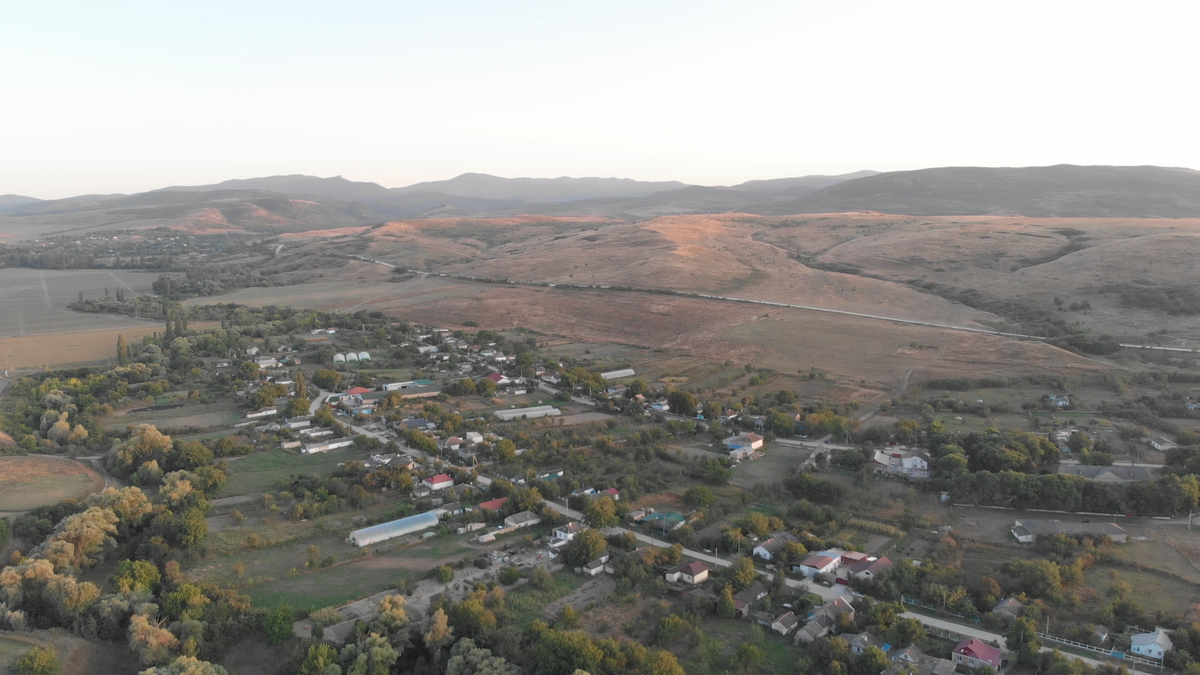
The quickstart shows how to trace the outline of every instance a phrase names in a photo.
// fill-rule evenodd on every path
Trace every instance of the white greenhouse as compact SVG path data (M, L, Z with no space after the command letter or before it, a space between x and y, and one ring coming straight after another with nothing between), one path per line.
M356 362L359 360L357 354L353 352L347 352L344 359L348 362Z
M369 353L365 351L358 353L357 357L359 361L370 361L371 357Z
M437 515L431 511L430 511L351 532L349 536L349 542L356 546L363 547L437 526L439 521Z
M333 363L342 363L346 361L346 357L342 354L338 353L333 355Z

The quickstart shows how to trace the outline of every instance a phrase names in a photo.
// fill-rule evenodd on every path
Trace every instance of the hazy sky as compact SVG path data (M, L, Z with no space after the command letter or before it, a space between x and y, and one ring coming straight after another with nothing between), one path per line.
M1151 164L1200 168L1195 32L1200 2L829 1L751 2L352 2L14 2L0 2L0 192L51 198L83 193L135 192L158 187L285 173L340 175L392 187L474 171L506 176L613 176L724 185L755 178L952 165Z

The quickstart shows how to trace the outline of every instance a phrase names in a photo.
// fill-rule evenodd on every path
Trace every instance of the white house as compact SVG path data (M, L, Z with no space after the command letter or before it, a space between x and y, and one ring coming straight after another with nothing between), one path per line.
M806 576L811 578L818 574L830 574L836 571L840 563L841 557L829 551L814 553L803 559L799 565L799 571Z
M473 431L469 431L464 434L465 439L469 445L473 445L481 443L485 440L481 433Z
M773 536L762 542L752 550L752 555L767 561L771 561L774 554L783 548L786 544L791 542L792 538L784 532Z
M454 481L452 477L447 474L439 474L423 480L423 484L435 491L445 489L454 485Z
M556 528L552 532L550 546L555 548L564 545L572 540L577 534L585 529L583 525L577 522L571 522L566 525Z
M672 583L679 582L695 585L704 582L709 577L709 569L702 562L697 561L680 565L670 569L665 574L665 580Z
M1132 652L1141 656L1157 659L1162 659L1167 651L1173 649L1173 644L1165 629L1157 627L1153 632L1135 634L1131 636L1130 640Z
M771 628L782 635L787 635L799 625L799 619L792 611L788 611L775 619L771 624Z
M734 462L739 462L748 459L753 455L755 451L748 447L738 447L729 450L728 453L729 459Z
M530 527L541 522L541 518L529 511L524 511L508 517L504 521L506 526L516 528Z
M922 452L906 450L887 449L875 451L872 462L877 472L905 475L917 478L928 478L930 458Z
M726 447L731 451L740 448L748 448L751 452L762 448L764 443L764 438L758 434L752 433L734 436L725 440Z

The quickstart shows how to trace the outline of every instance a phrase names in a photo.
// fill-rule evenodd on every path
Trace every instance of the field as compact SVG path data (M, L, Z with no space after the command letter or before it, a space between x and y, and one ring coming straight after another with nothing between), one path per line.
M10 673L9 668L15 660L35 645L52 649L57 653L62 667L60 675L91 675L95 673L114 673L137 672L136 660L127 650L108 644L88 642L62 629L54 629L20 633L0 633L0 673Z
M103 489L106 480L94 470L79 462L64 458L10 456L0 458L0 512L22 512L43 505L56 503L69 498L79 498Z
M20 336L99 331L107 329L128 327L132 328L149 326L150 322L122 316L78 313L67 309L68 304L76 301L81 290L86 298L101 297L106 287L114 294L118 287L135 294L149 294L156 274L123 270L42 270L26 268L0 268L0 318L0 339Z
M278 449L255 453L230 462L231 472L221 495L223 497L255 493L272 489L275 484L293 474L317 474L328 475L340 464L356 459L364 459L366 453L351 447L312 455L302 455L297 452Z
M229 302L252 306L285 305L314 308L329 311L352 312L360 309L373 310L400 309L410 305L438 301L444 298L467 296L487 290L486 286L433 277L397 283L388 282L390 271L381 265L365 271L369 279L354 281L319 281L289 286L241 289L224 295L190 299L185 304L191 306ZM312 278L320 279L324 274L314 274Z

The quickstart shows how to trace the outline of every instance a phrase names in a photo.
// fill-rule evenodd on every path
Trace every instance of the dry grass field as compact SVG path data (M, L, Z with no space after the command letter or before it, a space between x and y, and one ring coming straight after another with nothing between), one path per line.
M147 326L148 322L122 316L78 313L67 309L68 304L76 301L81 290L86 298L102 297L106 287L114 294L119 286L134 294L149 294L157 274L120 270L69 270L61 271L24 268L0 268L0 326L0 338L16 336L53 334L101 330L111 328Z
M103 489L105 485L105 479L93 469L77 461L65 458L32 456L15 456L11 457L0 457L0 512L19 512L71 498L80 498Z
M5 368L21 368L62 367L89 364L104 361L115 361L117 336L124 335L128 343L163 330L162 324L130 319L135 322L126 327L100 330L16 337L0 337L0 363ZM189 328L200 330L219 324L214 322L191 322Z

